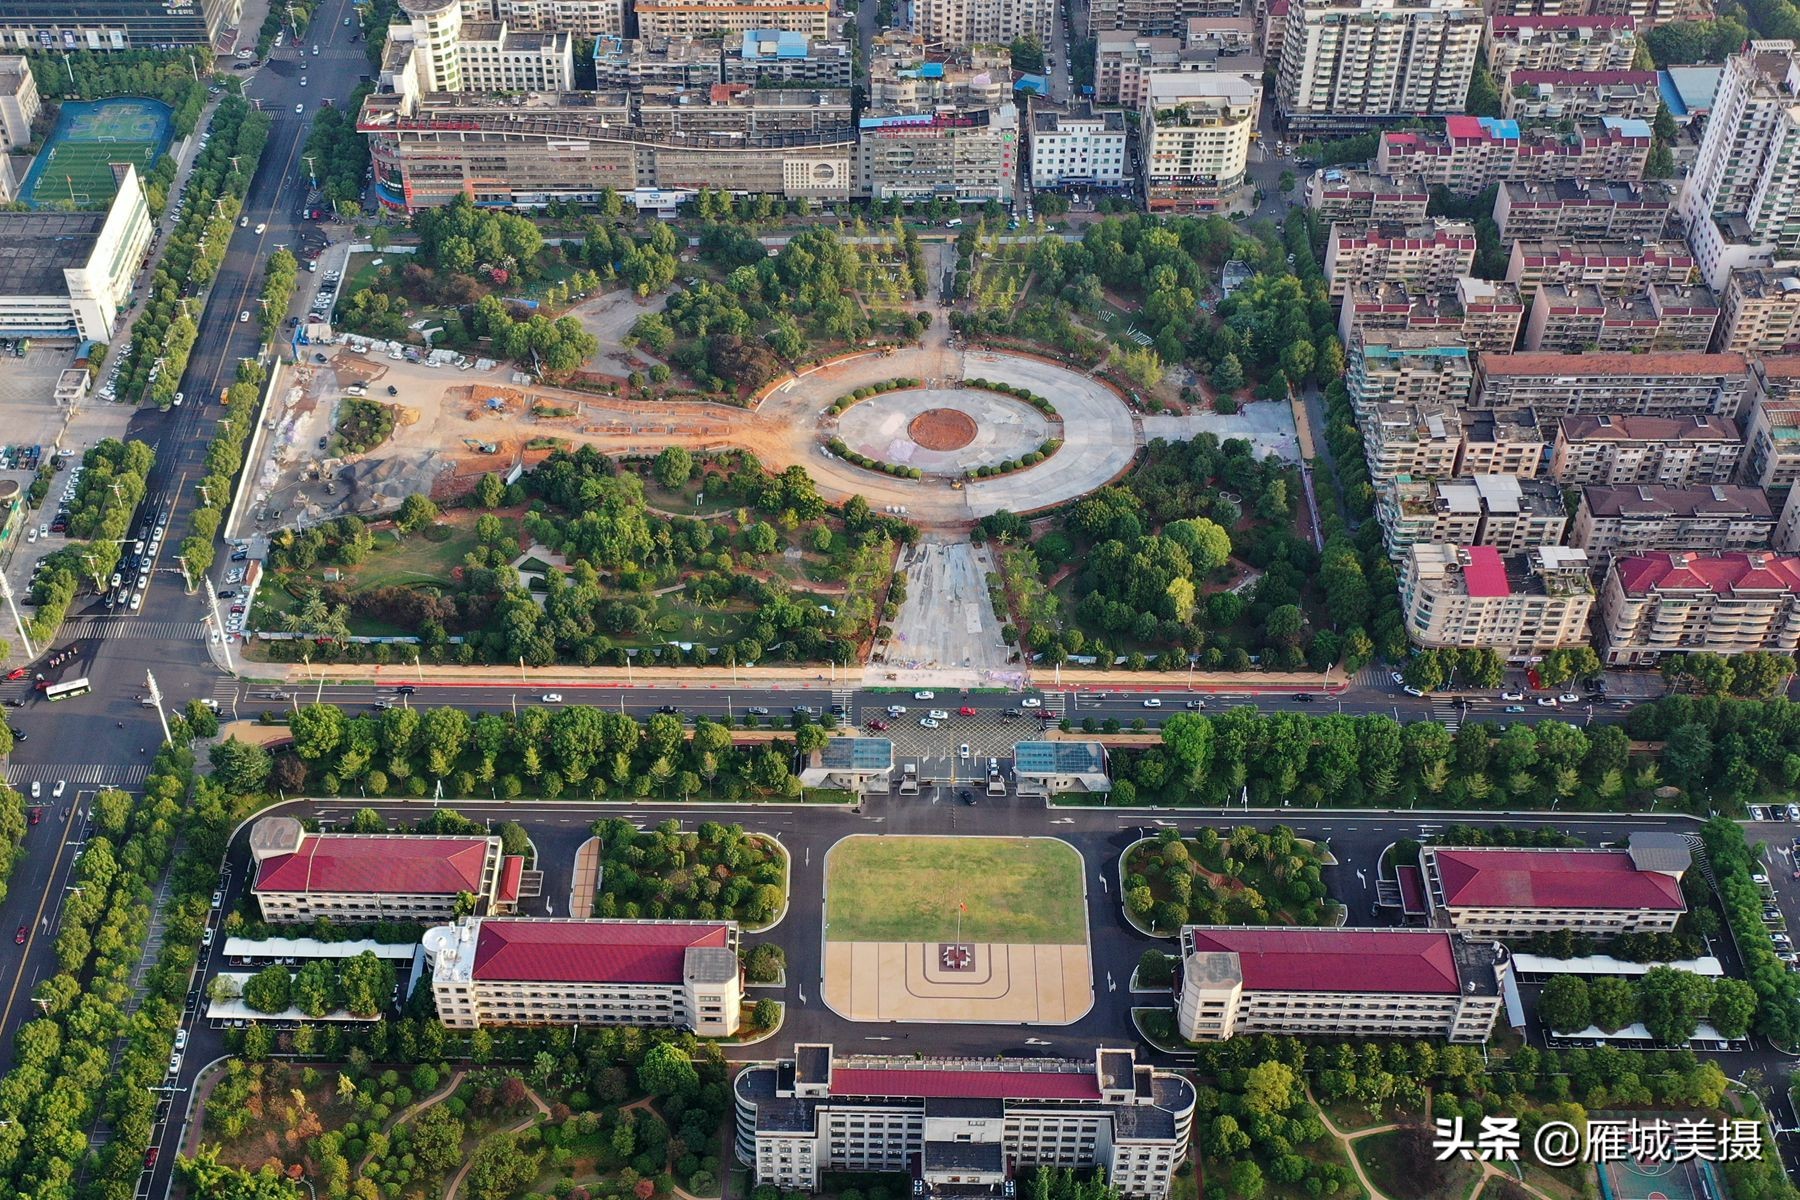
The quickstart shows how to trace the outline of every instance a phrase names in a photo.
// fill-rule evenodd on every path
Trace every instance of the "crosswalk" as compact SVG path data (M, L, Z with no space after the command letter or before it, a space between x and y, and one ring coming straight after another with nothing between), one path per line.
M99 617L89 617L65 623L59 637L108 640L119 639L142 639L166 641L201 639L207 636L205 622L153 621Z
M1460 727L1463 712L1453 699L1445 699L1434 696L1430 701L1433 720L1444 726L1454 734Z
M1044 691L1042 696L1045 710L1058 718L1062 718L1067 715L1067 705L1068 693L1060 690Z
M845 714L853 714L856 695L855 690L850 688L833 688L832 693L832 704L837 706L837 710Z
M50 784L64 780L72 786L131 787L142 783L148 774L148 764L12 764L6 769L7 784L22 788L35 781Z

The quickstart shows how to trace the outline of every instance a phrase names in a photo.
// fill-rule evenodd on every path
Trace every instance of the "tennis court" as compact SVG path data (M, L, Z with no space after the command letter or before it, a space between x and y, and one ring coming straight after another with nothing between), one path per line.
M20 198L34 208L72 204L81 208L103 205L116 193L116 185L110 166L114 163L131 163L143 178L168 146L172 130L168 105L138 97L63 104L55 129L34 162L20 190Z
M1600 1163L1599 1177L1604 1200L1722 1200L1723 1193L1712 1176L1710 1164L1698 1159L1683 1161L1617 1159Z

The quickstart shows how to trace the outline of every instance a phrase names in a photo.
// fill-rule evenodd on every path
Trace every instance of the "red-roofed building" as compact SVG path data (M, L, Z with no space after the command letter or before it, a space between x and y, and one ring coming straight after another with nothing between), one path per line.
M906 1172L915 1180L915 1195L1009 1196L1018 1171L1042 1165L1100 1171L1126 1197L1166 1197L1176 1167L1185 1157L1197 1097L1191 1082L1138 1063L1131 1049L1101 1048L1089 1062L1057 1059L939 1059L904 1057L835 1057L830 1044L801 1044L790 1058L746 1068L734 1080L738 1159L753 1169L756 1182L790 1190L816 1190L827 1171Z
M1604 938L1628 932L1670 932L1686 909L1680 881L1692 859L1686 845L1678 836L1633 834L1629 849L1476 848L1425 846L1419 855L1432 922L1477 937L1511 937L1563 930Z
M1474 196L1492 184L1515 180L1544 182L1570 178L1640 180L1653 142L1649 123L1633 118L1592 118L1575 121L1573 130L1564 134L1559 126L1521 128L1517 122L1489 117L1449 116L1441 130L1397 131L1382 135L1373 167L1378 173L1416 175L1432 186L1444 186L1457 195Z
M1548 544L1508 558L1492 546L1466 546L1419 542L1407 547L1401 563L1400 597L1410 638L1420 646L1493 649L1510 658L1527 658L1557 648L1586 644L1593 597L1585 551Z
M271 817L258 821L250 834L255 877L252 887L264 921L305 922L327 917L340 922L379 921L427 921L454 917L464 897L473 896L476 913L511 911L518 899L523 875L523 860L503 855L499 836L311 833L291 818Z
M468 1029L503 1024L617 1024L684 1028L703 1036L724 1037L735 1033L742 1018L743 990L737 952L739 933L736 923L528 918L466 918L426 931L422 947L432 966L434 995L440 1019L447 1027Z
M1181 980L1176 988L1179 1031L1190 1041L1209 1041L1256 1033L1346 1036L1439 1037L1458 1042L1486 1042L1500 1010L1509 955L1494 942L1473 942L1445 930L1207 926L1183 928Z
M1602 657L1610 665L1637 666L1654 664L1665 654L1685 654L1700 651L1725 655L1765 650L1791 656L1800 646L1800 557L1761 551L1742 551L1708 554L1661 551L1614 559L1603 584L1601 597Z

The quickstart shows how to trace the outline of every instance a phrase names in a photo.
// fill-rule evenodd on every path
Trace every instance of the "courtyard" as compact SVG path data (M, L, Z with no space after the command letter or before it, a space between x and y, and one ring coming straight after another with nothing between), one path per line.
M824 999L839 1016L857 1021L992 1022L1062 1025L1076 1021L1092 1007L1093 994L1081 856L1067 843L1050 838L853 836L834 844L826 861Z

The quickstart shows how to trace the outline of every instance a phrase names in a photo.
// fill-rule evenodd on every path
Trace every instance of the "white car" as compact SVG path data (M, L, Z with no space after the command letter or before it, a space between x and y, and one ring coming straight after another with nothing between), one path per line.
M958 749L958 755L960 759L967 760L971 757L971 746L967 743L961 743Z
M266 223L258 223L255 228L255 233L259 235L263 234L267 228Z
M1521 701L1525 698L1523 692L1511 691L1506 691L1502 693L1500 698L1505 701Z
M34 800L41 798L42 790L42 785L40 781L33 781L31 788L31 795Z
M1568 704L1574 704L1579 703L1579 696L1573 693L1566 692L1558 696L1559 703Z
M307 77L301 76L299 79L299 86L303 87L307 86Z
M887 709L887 715L891 717L904 716L907 712L907 707L899 705L890 705Z
M1540 697L1536 700L1536 704L1541 707L1552 708L1558 707L1558 702L1556 698L1552 697Z
M552 692L541 695L541 702L547 704L554 704L561 703L564 697L559 693Z
M65 794L67 783L65 780L58 780L52 791L52 798L60 798Z
M247 216L240 218L240 228L248 228L250 223Z
M179 407L184 403L185 397L184 392L179 391L175 393L172 402L172 406Z
M1424 692L1420 689L1410 685L1405 685L1402 689L1404 693L1416 697L1424 697Z
M941 721L949 719L949 714L946 710L936 709L928 710L927 716L934 721Z
M1042 708L1042 703L1041 699L1034 697L1027 697L1020 700L1020 707L1028 709Z
M920 718L919 723L921 727L931 729L939 728L940 722L936 719L928 716Z
M1389 673L1391 681L1396 685L1403 685L1405 681L1403 676L1399 671L1394 671Z
M1160 708L1162 705L1162 699L1153 697L1142 700L1142 707L1147 708Z
M239 323L247 323L250 318L250 314L248 310L242 310L238 319Z
M927 690L916 691L913 695L913 699L921 701L927 701L935 699L935 692Z
M296 103L295 110L296 114L303 114L304 110L304 104Z

